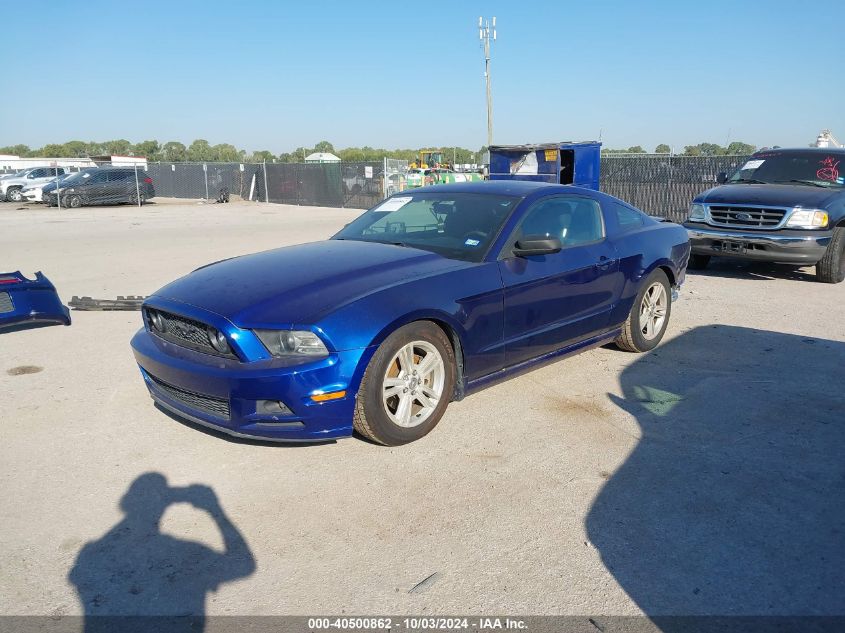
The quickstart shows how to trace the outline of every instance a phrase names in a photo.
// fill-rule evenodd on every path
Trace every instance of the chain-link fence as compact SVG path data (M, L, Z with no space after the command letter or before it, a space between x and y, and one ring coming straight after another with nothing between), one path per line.
M377 162L283 163L242 164L238 163L150 163L145 170L155 184L156 196L163 197L216 199L224 190L228 195L243 199L286 204L337 207L368 208L387 196L404 189L404 175L407 170L407 161L386 160Z
M719 172L731 173L747 160L748 156L688 156L645 154L606 155L601 158L601 168L600 189L637 207L650 214L662 216L677 222L685 221L691 200L699 193L716 185L716 177Z
M391 159L372 162L293 163L152 163L136 166L144 179L150 179L157 198L165 197L215 200L226 194L229 198L299 205L359 208L369 208L386 197L406 188L407 161ZM746 160L748 156L688 156L645 154L606 155L601 158L600 190L626 201L650 214L663 216L675 221L684 221L690 201L696 194L715 185L717 174L722 171L730 173Z

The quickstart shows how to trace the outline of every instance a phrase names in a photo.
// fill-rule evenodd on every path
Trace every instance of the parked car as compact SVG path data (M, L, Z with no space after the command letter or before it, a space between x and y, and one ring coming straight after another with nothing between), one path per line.
M387 199L357 218L329 240L283 248L209 264L158 290L143 303L143 326L131 343L149 393L160 406L185 419L234 435L275 440L324 440L359 433L381 444L398 445L421 438L436 425L450 402L547 361L615 340L622 349L641 352L653 349L663 337L670 317L673 293L683 283L689 252L688 233L679 225L659 221L606 194L579 188L521 181L441 185L404 192Z
M63 167L33 167L17 173L13 177L9 178L0 179L0 199L15 202L19 202L23 200L22 191L25 187L44 184L60 175L68 174L68 169Z
M799 149L776 149L757 152L729 179L725 173L717 175L719 185L700 194L692 201L688 221L683 225L688 229L692 246L692 253L689 268L704 269L714 256L816 267L816 277L820 282L837 283L845 281L845 149L821 148Z
M55 179L41 186L41 201L48 204L56 205L57 201L55 196L50 197L51 192L53 192L64 183L76 182L77 180L81 181L88 178L94 172L99 169L96 167L90 167L66 175ZM24 198L28 194L24 190Z
M45 183L36 184L25 187L21 190L21 196L23 201L30 202L40 202L44 201L44 194L54 190L61 183L80 174L85 174L97 170L96 166L77 171L60 175Z
M137 171L133 168L99 168L87 177L83 176L78 179L65 181L56 190L49 193L47 203L51 205L57 205L57 195L61 195L61 203L63 207L74 208L90 205L127 203L138 204L140 194L140 203L142 204L155 196L155 192L152 178L142 171Z

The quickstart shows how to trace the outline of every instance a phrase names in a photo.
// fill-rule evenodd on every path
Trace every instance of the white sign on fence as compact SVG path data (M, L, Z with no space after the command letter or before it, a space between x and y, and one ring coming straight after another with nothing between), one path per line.
M373 170L372 166L365 166L364 170L365 172L365 178L370 179L374 178L373 177Z

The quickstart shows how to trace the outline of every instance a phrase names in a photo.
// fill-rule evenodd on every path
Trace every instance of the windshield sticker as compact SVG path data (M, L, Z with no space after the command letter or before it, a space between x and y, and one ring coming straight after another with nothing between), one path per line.
M760 167L765 161L765 159L760 160L751 160L745 163L745 164L741 169L741 171L748 170L754 170Z
M817 178L824 181L839 182L839 173L838 166L840 162L829 156L819 162L822 166L816 173Z
M464 243L465 245L474 247L479 245L480 244L480 240L474 239L466 239Z
M381 212L391 212L396 211L412 201L412 197L405 196L403 197L396 197L388 199L375 210Z

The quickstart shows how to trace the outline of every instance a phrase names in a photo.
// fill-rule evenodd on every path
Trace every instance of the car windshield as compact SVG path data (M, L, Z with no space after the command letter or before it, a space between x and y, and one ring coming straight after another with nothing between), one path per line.
M88 178L92 174L89 172L83 171L70 174L61 179L62 184L70 184L83 181Z
M729 183L751 182L752 183L799 184L822 187L845 188L845 154L836 152L800 151L781 152L777 150L755 154L729 179Z
M479 193L420 191L411 193L403 192L384 201L355 220L331 239L355 240L395 244L434 252L449 258L479 263L520 198Z

